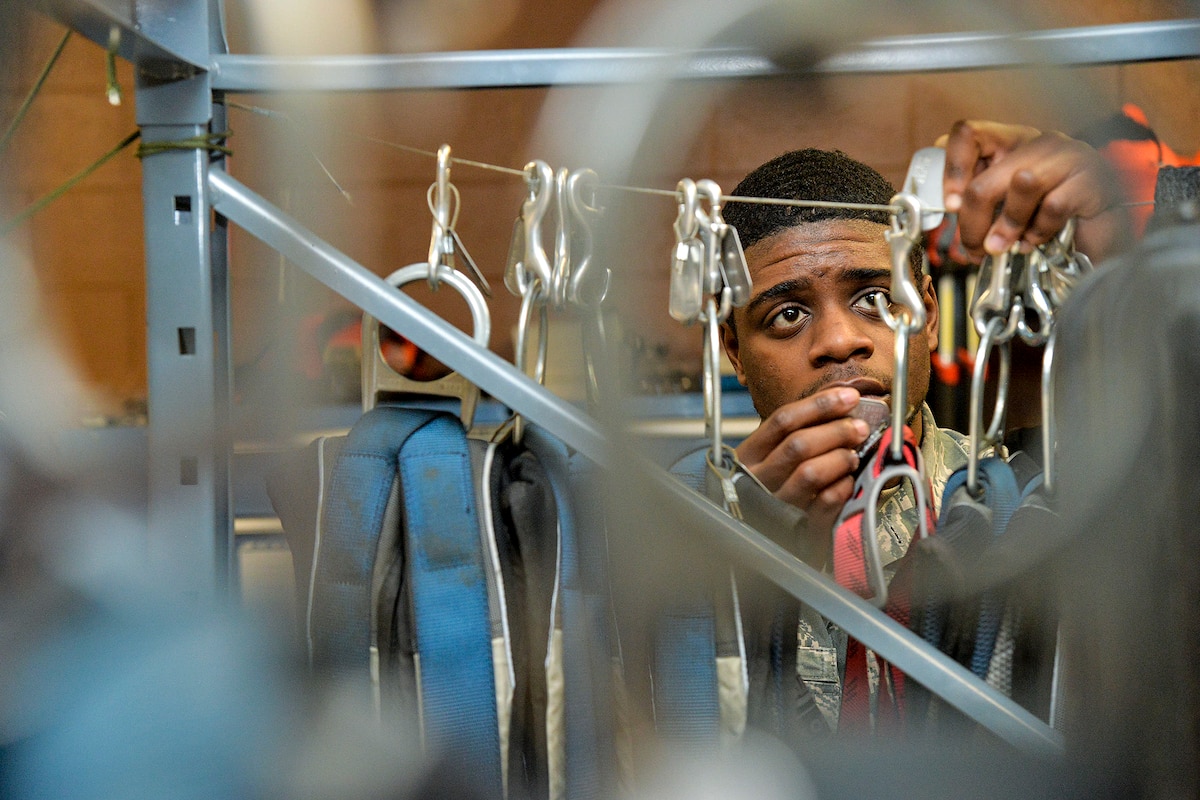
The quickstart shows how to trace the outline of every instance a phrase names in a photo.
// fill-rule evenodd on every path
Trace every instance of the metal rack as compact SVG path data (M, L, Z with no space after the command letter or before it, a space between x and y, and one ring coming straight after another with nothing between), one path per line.
M859 598L666 477L663 471L612 445L594 420L561 400L325 242L225 172L222 158L199 149L161 153L143 162L147 264L149 399L148 456L148 532L151 563L188 577L179 590L203 601L218 596L230 576L232 544L229 423L231 371L226 223L232 221L495 397L603 465L618 463L660 480L662 497L720 549L762 573L867 644L887 660L1004 739L1028 751L1055 751L1062 745L1056 732ZM219 0L174 0L169 4L147 0L35 0L31 5L107 48L116 31L116 52L137 67L137 118L145 142L184 140L223 128L223 107L213 99L225 93L260 91L351 91L587 85L642 81L650 77L707 80L788 75L793 69L748 50L716 49L684 53L638 49L547 50L295 59L226 54ZM1026 64L1089 65L1191 58L1200 55L1200 20L1177 20L1001 35L987 33L895 38L859 43L816 64L817 71L840 73L879 73L957 70Z

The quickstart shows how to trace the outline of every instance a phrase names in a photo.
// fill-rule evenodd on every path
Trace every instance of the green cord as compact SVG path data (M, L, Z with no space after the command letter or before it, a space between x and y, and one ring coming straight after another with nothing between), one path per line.
M72 31L68 30L64 35L36 81L0 140L0 155L6 150L10 140L19 126L64 49L71 36Z
M74 175L58 187L25 209L12 219L0 226L0 238L5 237L17 227L63 195L77 184L119 153L140 137L140 131L135 131L125 137L121 142L95 162Z
M209 133L181 140L141 142L135 155L140 159L165 152L201 149L206 150L211 153L220 153L226 155L232 155L232 150L222 142L231 135L230 131Z
M120 143L93 163L70 178L58 187L38 200L0 227L0 238L4 237L17 227L60 197L139 138L142 132L135 131L123 139ZM231 149L222 142L232 134L226 131L205 134L181 140L142 142L135 153L139 159L166 152L202 149L212 153L232 154Z

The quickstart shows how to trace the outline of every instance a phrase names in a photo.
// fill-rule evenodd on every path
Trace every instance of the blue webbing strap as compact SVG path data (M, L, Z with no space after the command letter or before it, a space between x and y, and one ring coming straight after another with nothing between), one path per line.
M578 458L571 458L563 443L536 425L528 425L524 434L524 443L541 463L550 485L557 511L560 555L560 576L559 599L562 623L565 745L565 795L568 800L587 800L600 797L604 786L599 747L610 741L611 733L599 730L597 715L597 680L604 677L594 671L598 660L590 656L605 640L603 598L585 589L585 580L593 580L604 572L604 562L597 564L595 553L598 545L603 554L603 511L597 504L582 507L582 497L574 493L576 475L573 469L586 470Z
M668 740L689 745L711 747L719 744L720 714L716 657L714 612L711 606L698 603L690 609L675 609L665 614L657 626L654 662L654 711L657 730Z
M997 458L986 458L979 463L980 498L972 498L967 487L967 471L965 467L953 472L946 482L938 525L937 550L943 554L934 556L934 550L926 546L924 552L931 557L925 569L932 570L923 581L924 603L918 631L925 640L955 657L966 658L956 653L957 641L946 641L954 596L962 587L954 587L952 576L975 564L987 548L1005 528L1019 500L1014 474L1008 464ZM982 665L982 672L974 672L982 678L986 673L987 661L983 659L983 650L990 654L1003 611L1003 603L991 595L984 595L974 620L976 624L969 665L974 670ZM922 541L913 547L925 547Z
M398 451L411 434L434 417L434 413L380 406L363 415L352 428L334 467L321 520L321 537L315 555L311 625L313 668L336 675L369 676L371 634L372 572L382 522L396 474Z
M481 544L470 455L461 422L448 415L441 415L408 437L398 457L405 512L404 530L409 560L408 573L412 588L414 625L419 656L423 730L427 747L475 781L481 790L496 798L504 796L487 584L488 562Z
M981 483L986 486L986 501L992 513L992 534L993 540L1003 535L1015 510L1020 502L1020 492L1012 468L1000 458L987 458L980 462ZM1003 596L988 590L981 596L975 643L972 653L970 668L973 673L982 679L986 679L990 662L1003 617L1005 602Z
M658 732L672 741L688 745L712 747L719 743L721 720L718 684L715 611L711 598L704 597L706 591L698 588L691 598L683 598L657 621L654 650L654 715ZM672 475L704 494L707 467L703 451L696 451L681 458L671 469Z

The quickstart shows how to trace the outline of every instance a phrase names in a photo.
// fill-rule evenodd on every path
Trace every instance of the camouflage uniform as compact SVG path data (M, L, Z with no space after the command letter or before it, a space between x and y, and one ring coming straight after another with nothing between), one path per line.
M798 633L797 675L804 682L831 729L836 729L841 699L841 676L844 671L846 636L838 627L802 603ZM900 486L884 492L879 510L877 535L885 576L890 580L895 570L895 564L907 551L917 526L917 511L912 486L906 482ZM928 406L922 405L923 434L921 449L926 473L931 480L935 513L940 513L941 497L948 478L957 469L966 465L968 456L968 438L953 430L938 428ZM877 689L878 675L869 675L872 693ZM869 659L868 664L873 666L876 659Z

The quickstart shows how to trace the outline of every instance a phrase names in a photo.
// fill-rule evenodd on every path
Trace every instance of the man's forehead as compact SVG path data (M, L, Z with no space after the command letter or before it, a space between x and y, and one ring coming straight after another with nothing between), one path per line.
M874 261L881 258L884 265L890 264L890 253L884 234L888 226L868 221L856 219L833 219L804 223L780 230L756 242L744 252L751 272L787 261L838 262L844 257L859 261L865 256Z

